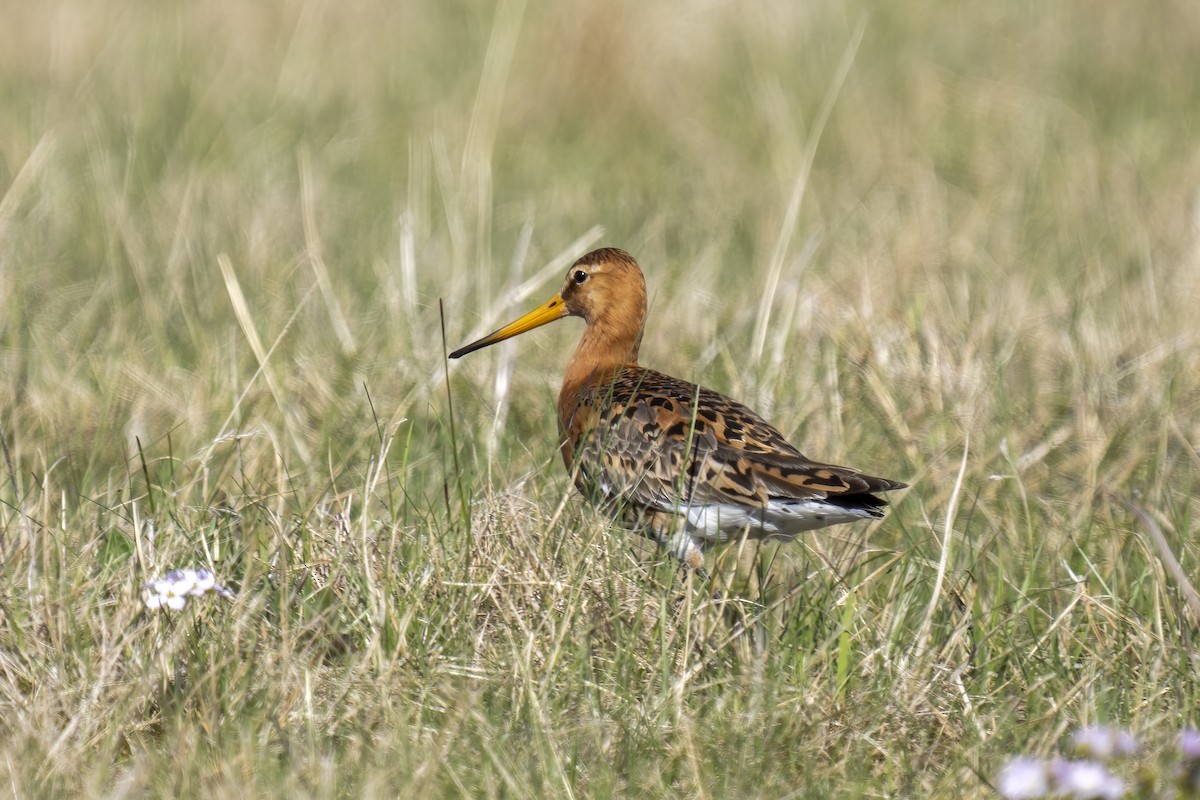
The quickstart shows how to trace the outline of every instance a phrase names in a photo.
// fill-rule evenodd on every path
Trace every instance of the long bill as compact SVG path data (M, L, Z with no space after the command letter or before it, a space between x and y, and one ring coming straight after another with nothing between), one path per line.
M450 358L454 359L557 320L569 314L561 294L557 294L547 302L498 330L449 354Z

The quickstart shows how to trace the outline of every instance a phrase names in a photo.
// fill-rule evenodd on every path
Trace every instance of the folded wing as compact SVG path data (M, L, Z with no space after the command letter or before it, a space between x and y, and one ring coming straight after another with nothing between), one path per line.
M717 393L649 370L638 369L631 375L622 375L603 398L588 404L595 409L594 423L576 455L579 489L599 500L657 511L674 511L711 506L765 513L811 502L865 512L851 516L878 516L870 511L887 503L871 493L903 488L904 484L859 473L852 469L809 460L774 428L747 407Z

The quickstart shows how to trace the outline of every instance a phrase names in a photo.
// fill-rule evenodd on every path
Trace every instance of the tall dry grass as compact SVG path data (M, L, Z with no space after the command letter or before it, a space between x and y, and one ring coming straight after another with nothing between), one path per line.
M1195 625L1183 587L1195 578L1200 376L1195 308L1200 295L1197 17L1187 4L905 5L481 3L58 3L9 6L0 33L0 420L5 446L0 513L0 770L14 796L921 796L979 797L1009 752L1050 752L1071 726L1098 721L1132 727L1151 761L1180 726L1197 723ZM723 602L577 503L554 454L552 396L577 327L565 322L459 364L443 361L442 316L451 348L541 299L575 256L602 242L632 250L646 267L653 300L643 359L749 402L809 453L912 482L882 524L818 532L791 546L726 551L718 560L732 590ZM142 583L184 564L207 564L239 592L231 603L201 599L174 616L141 608Z

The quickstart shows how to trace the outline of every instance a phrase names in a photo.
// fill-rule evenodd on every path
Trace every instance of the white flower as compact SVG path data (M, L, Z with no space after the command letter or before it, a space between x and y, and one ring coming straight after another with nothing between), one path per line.
M180 570L171 570L164 576L164 580L172 583L171 592L183 595L190 594L195 585L195 571L190 569L184 569Z
M191 573L193 584L191 594L195 596L200 596L216 587L216 582L215 577L210 570L203 568L194 571L190 570L184 570Z
M1018 757L1010 760L1001 771L997 780L997 790L1007 800L1037 800L1046 797L1049 789L1046 764L1040 760L1026 757Z
M188 596L201 596L208 592L215 592L227 598L233 599L233 593L218 583L210 570L204 568L196 569L188 568L168 571L163 577L145 584L143 588L143 600L148 609L156 609L164 607L174 610L180 610L185 607Z
M146 585L143 589L144 601L148 608L155 609L165 606L173 610L180 610L186 605L186 594L178 591L174 582L165 580L158 580Z
M162 604L173 610L180 610L185 606L187 597L193 582L179 571L173 571L166 574L165 579L154 582L154 587L160 596Z

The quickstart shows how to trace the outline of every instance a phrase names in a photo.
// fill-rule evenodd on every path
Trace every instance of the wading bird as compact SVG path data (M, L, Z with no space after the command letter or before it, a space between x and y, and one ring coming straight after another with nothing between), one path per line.
M705 547L743 535L756 539L790 540L802 532L832 525L882 517L886 502L872 493L904 488L907 484L808 459L763 418L745 406L712 390L639 366L638 357L647 307L644 273L630 254L611 247L585 254L570 267L561 291L541 306L496 331L449 354L454 359L567 316L582 317L587 326L567 367L558 402L558 426L565 465L582 495L631 527L657 540L688 567L701 569Z

